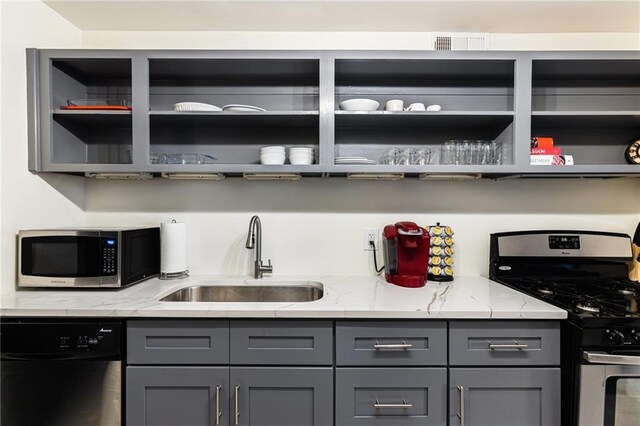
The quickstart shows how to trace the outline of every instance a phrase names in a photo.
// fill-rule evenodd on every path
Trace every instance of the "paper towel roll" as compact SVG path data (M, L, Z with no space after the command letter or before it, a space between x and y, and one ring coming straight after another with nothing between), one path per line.
M179 274L187 271L187 223L170 222L172 223L161 223L161 263L160 268L161 272L161 276L171 274Z

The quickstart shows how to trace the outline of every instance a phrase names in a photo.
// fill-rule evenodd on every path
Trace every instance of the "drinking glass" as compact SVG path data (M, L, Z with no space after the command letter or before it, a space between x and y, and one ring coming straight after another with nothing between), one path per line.
M441 146L440 159L440 163L445 165L449 165L456 164L457 158L457 145L456 141L450 140L446 142Z

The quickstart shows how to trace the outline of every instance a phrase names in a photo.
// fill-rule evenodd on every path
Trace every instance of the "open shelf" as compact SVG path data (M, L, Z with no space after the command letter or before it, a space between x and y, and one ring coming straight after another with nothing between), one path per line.
M404 128L408 127L423 128L470 128L483 129L483 135L489 133L495 136L504 130L513 120L513 112L499 111L457 111L435 112L398 112L376 111L367 112L349 111L336 111L336 128L393 128L397 127Z
M272 111L317 111L319 107L319 61L315 59L149 59L150 92L149 97L151 111L171 111L176 102L199 102L211 104L220 107L231 104L253 105Z
M233 111L215 112L187 112L165 111L150 111L152 126L179 126L217 127L221 128L230 127L260 127L264 128L279 127L300 127L305 128L318 127L318 119L319 115L318 111L287 111L277 112L273 111L261 112L237 112Z
M632 60L603 60L533 60L532 103L533 111L623 111L636 110L640 104L640 59Z
M57 163L102 164L131 164L129 153L132 149L132 116L127 111L107 114L101 113L72 112L62 111L53 114L52 127L52 162Z
M532 117L532 136L544 136L553 137L555 146L562 148L562 154L574 156L575 166L586 165L627 165L623 151L629 144L640 137L640 113L632 111L626 112L610 112L606 113L594 112L533 112Z

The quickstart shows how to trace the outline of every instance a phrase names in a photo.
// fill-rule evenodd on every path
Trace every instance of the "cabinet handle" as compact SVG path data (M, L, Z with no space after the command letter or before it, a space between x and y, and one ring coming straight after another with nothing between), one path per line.
M373 404L374 408L411 408L413 405L409 403L407 403L404 399L402 404L388 404L380 403L378 399L376 399L376 401L374 405Z
M458 386L457 388L459 392L460 396L460 412L456 415L459 417L460 421L460 426L464 426L464 420L465 416L464 409L464 387L462 386Z
M527 344L522 344L515 340L513 340L514 344L494 344L490 341L487 341L489 349L525 349L529 347L529 345Z
M240 386L236 385L235 388L235 414L235 425L239 425L239 390Z
M401 344L380 344L376 341L374 345L374 349L378 350L383 349L408 349L412 348L412 344L409 344L404 341L403 340Z
M222 414L221 410L220 409L220 393L222 386L218 385L217 387L216 385L216 416L215 425L218 426L220 425L220 418Z

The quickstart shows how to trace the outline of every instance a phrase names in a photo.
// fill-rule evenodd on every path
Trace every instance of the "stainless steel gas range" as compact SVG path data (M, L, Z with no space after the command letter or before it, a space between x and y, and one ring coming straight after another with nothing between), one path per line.
M583 231L523 231L492 234L490 252L490 278L525 293L567 310L568 318L562 329L563 425L580 426L640 426L640 283L629 280L628 263L632 257L630 236L623 234Z

